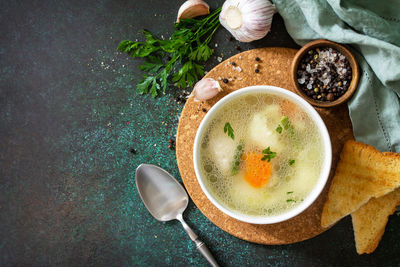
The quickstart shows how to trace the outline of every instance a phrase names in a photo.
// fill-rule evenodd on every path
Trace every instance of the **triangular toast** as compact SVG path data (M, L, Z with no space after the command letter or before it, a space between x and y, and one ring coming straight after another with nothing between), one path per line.
M378 245L384 233L386 225L388 221L388 217L393 214L400 203L400 188L399 188L379 198L372 198L364 205L359 209L351 214L352 217L353 227L355 238L357 253L359 254L366 253L368 254L374 251Z
M340 158L328 195L327 200L324 206L321 218L321 226L328 227L347 215L359 209L362 205L366 203L373 197L378 198L392 191L400 186L400 154L388 152L381 153L371 146L351 140L346 142L341 153Z

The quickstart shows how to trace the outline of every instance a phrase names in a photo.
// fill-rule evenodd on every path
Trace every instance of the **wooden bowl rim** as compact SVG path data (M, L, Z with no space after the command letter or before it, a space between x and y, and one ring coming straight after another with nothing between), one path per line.
M339 105L344 103L353 95L356 90L358 84L359 78L359 68L356 60L354 56L348 48L343 45L324 39L320 39L308 43L301 48L296 54L292 62L291 70L292 77L292 81L296 92L312 105L319 107L331 107ZM315 100L307 96L302 90L299 85L297 81L297 68L300 60L306 52L317 47L331 47L337 50L343 54L347 59L352 69L352 79L350 84L345 94L340 97L334 101L321 101Z

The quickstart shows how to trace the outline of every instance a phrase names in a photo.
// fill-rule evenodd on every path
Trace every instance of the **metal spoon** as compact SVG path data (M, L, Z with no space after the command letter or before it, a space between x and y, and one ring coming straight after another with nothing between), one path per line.
M206 259L212 266L219 266L218 264L206 246L186 223L183 219L182 215L188 204L189 198L185 190L182 186L173 176L163 169L157 166L148 164L141 164L136 170L135 176L136 178L136 184L140 196L144 204L153 217L160 221L169 221L175 219L180 221L184 229L195 244L197 249Z

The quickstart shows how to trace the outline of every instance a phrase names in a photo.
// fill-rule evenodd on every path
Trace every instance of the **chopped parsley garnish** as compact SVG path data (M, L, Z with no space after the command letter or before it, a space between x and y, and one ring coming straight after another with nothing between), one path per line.
M269 163L271 159L275 157L277 153L270 150L270 147L269 147L265 149L261 152L265 155L260 159L264 161L267 160Z
M231 175L235 175L239 172L241 159L243 152L244 145L243 140L240 140L239 144L236 148L236 149L232 166Z
M234 131L232 127L229 122L226 122L224 126L224 133L228 133L226 134L234 140Z
M284 129L287 130L288 130L288 129L290 126L289 118L287 116L283 116L281 119L281 124L282 124Z
M276 133L277 131L280 135L282 133L283 129L289 132L289 134L293 136L294 135L294 131L293 127L290 122L288 117L287 116L283 116L281 119L280 124L279 123L276 129Z
M279 124L277 128L276 129L276 133L277 131L280 135L281 134L283 129L281 125Z
M288 162L289 166L292 166L295 162L295 160L294 159L290 159Z
M291 194L295 191L290 191L288 192L287 193L287 194Z
M285 201L289 203L290 202L296 202L296 200L292 199L288 199Z

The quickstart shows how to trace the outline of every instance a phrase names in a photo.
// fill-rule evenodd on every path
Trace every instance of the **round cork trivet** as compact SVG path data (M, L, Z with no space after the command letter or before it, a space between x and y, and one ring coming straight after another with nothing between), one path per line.
M193 159L193 145L197 129L206 113L218 100L231 92L244 87L255 85L271 85L281 87L295 92L290 79L290 68L292 60L297 50L285 48L262 48L248 51L238 54L221 63L210 71L205 77L217 79L228 79L229 83L219 82L224 91L211 100L200 102L194 102L192 97L188 99L182 112L180 118L177 133L176 151L178 165L183 182L191 198L204 215L217 226L228 233L241 239L260 244L287 244L297 242L311 238L325 231L320 225L321 212L340 152L345 141L349 139L354 139L350 120L348 114L348 110L346 105L325 109L316 108L327 126L331 138L333 159L330 177L326 187L317 200L306 211L287 221L279 223L266 225L260 225L245 223L230 217L219 210L208 200L198 183L194 170ZM232 63L241 68L241 71L234 67ZM259 73L255 73L255 68L259 68ZM255 61L257 56L261 61Z

